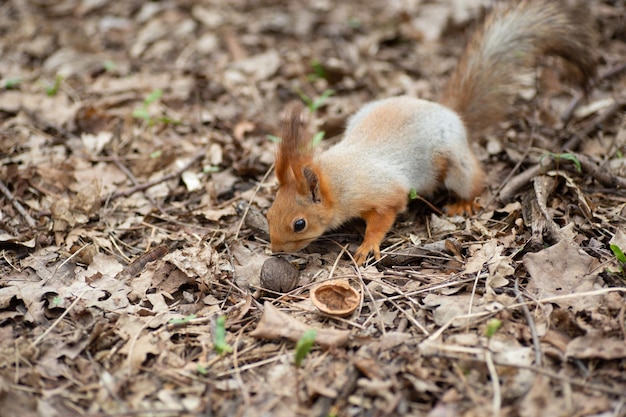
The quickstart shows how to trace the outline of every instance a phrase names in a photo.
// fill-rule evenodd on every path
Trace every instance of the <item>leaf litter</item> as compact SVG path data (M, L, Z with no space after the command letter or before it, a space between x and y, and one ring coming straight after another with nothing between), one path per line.
M626 142L623 3L589 1L600 31L601 74L587 98L564 87L553 64L541 65L507 122L494 128L476 144L488 174L483 212L469 218L447 218L439 213L440 201L415 201L385 239L382 261L355 269L350 258L364 229L355 221L281 261L290 278L284 284L272 269L262 282L260 273L270 255L264 215L275 193L272 165L276 144L267 138L277 132L283 110L290 101L302 99L314 105L310 128L326 146L340 135L346 120L364 101L404 93L434 99L457 58L466 33L488 2L314 2L127 2L70 0L56 2L11 0L0 5L0 193L0 414L10 416L198 415L295 416L409 415L448 416L626 415L626 266L614 248L626 251ZM342 318L323 314L311 303L310 292L317 285L338 280L349 282L360 292L355 312ZM315 328L313 343L293 364L297 343Z

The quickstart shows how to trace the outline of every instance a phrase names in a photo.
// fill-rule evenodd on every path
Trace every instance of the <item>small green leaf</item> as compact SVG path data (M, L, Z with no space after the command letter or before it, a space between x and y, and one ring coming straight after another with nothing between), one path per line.
M198 317L194 314L193 314L180 318L176 318L170 319L168 323L174 325L186 324Z
M158 119L159 121L160 122L164 124L178 125L182 124L182 121L165 116L163 116Z
M502 325L502 321L496 318L492 319L487 323L486 334L487 337L490 338L495 335L496 332L500 329Z
M314 343L317 333L316 329L310 329L305 331L298 341L296 345L295 352L295 366L300 367L304 359L310 351Z
M53 85L46 88L46 95L50 96L54 96L57 94L60 87L62 81L62 77L61 75L57 75L55 79L55 81Z
M110 72L115 70L116 66L114 62L110 60L105 60L103 63L103 69L104 67L105 71Z
M313 59L311 62L311 66L313 70L313 73L311 78L316 79L325 79L327 78L327 74L326 70L322 64L317 59Z
M151 121L151 117L149 113L147 108L143 107L138 107L140 108L136 108L131 115L135 118L139 118L149 123Z
M419 198L418 193L417 195L417 190L415 188L411 188L409 194L409 200L414 200Z
M614 244L611 244L610 247L616 258L620 263L625 264L626 264L626 255L620 247Z
M211 165L209 166L204 166L203 169L203 173L207 174L208 173L213 173L220 172L221 168L218 166Z
M233 350L231 346L227 344L226 339L226 335L225 324L226 320L225 316L221 316L217 318L216 322L214 338L214 348L216 352L220 355L231 352Z
M581 164L579 160L574 154L568 153L565 153L558 155L558 158L565 160L567 160L573 162L576 168L577 172L582 172L582 169Z
M301 90L298 88L295 90L296 92L304 103L305 103L311 112L313 112L313 100Z
M311 145L314 147L318 145L323 139L325 135L325 132L323 131L318 131L313 137L311 141Z
M197 368L196 368L198 373L202 375L207 375L208 373L208 369L205 367L199 364L197 364Z
M353 17L348 19L348 25L355 29L361 27L361 23L359 19L355 17Z
M163 93L162 89L154 89L144 100L144 106L148 106L160 99Z
M550 156L558 163L561 160L567 160L573 162L576 168L577 172L582 172L582 167L580 162L576 155L569 153L563 153L559 154L551 152L544 154L540 157L540 164L542 164L545 157Z
M268 134L267 137L267 139L273 142L278 143L282 142L282 138L279 137L274 135Z
M153 159L160 158L162 155L162 150L156 150L150 154L150 158Z
M313 112L317 110L324 105L328 98L334 94L335 94L335 90L330 89L326 89L322 94L322 95L315 100L313 102L310 106L311 112Z
M13 77L15 78L10 78L6 79L4 83L4 87L7 89L12 89L17 87L22 81L22 79L18 77Z

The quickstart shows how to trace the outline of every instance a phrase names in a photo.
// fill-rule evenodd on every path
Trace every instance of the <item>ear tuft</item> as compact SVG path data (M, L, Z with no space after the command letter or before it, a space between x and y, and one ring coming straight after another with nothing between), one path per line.
M305 181L302 175L303 167L312 162L313 151L310 138L306 131L306 121L302 112L303 106L300 102L290 104L286 111L282 127L281 143L278 148L275 165L278 182L282 185L295 181L299 190Z

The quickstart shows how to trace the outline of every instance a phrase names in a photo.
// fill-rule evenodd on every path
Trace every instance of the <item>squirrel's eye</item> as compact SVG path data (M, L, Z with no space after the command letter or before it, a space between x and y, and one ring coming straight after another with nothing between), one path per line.
M294 223L293 227L294 231L294 232L298 232L303 231L306 225L306 221L303 219L297 219Z

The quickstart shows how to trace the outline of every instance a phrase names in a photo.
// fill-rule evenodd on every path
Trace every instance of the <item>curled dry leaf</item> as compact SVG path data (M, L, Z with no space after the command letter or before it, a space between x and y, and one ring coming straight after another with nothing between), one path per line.
M311 327L300 321L278 310L278 308L268 302L264 303L264 311L258 326L249 334L253 337L264 339L278 339L285 338L294 342L297 342L305 331L309 330ZM330 329L318 329L315 343L327 347L339 347L345 345L349 340L350 331Z
M334 280L324 282L318 285L311 290L311 299L314 305L321 311L327 314L337 316L346 316L354 312L361 302L361 294L352 287L347 280Z

